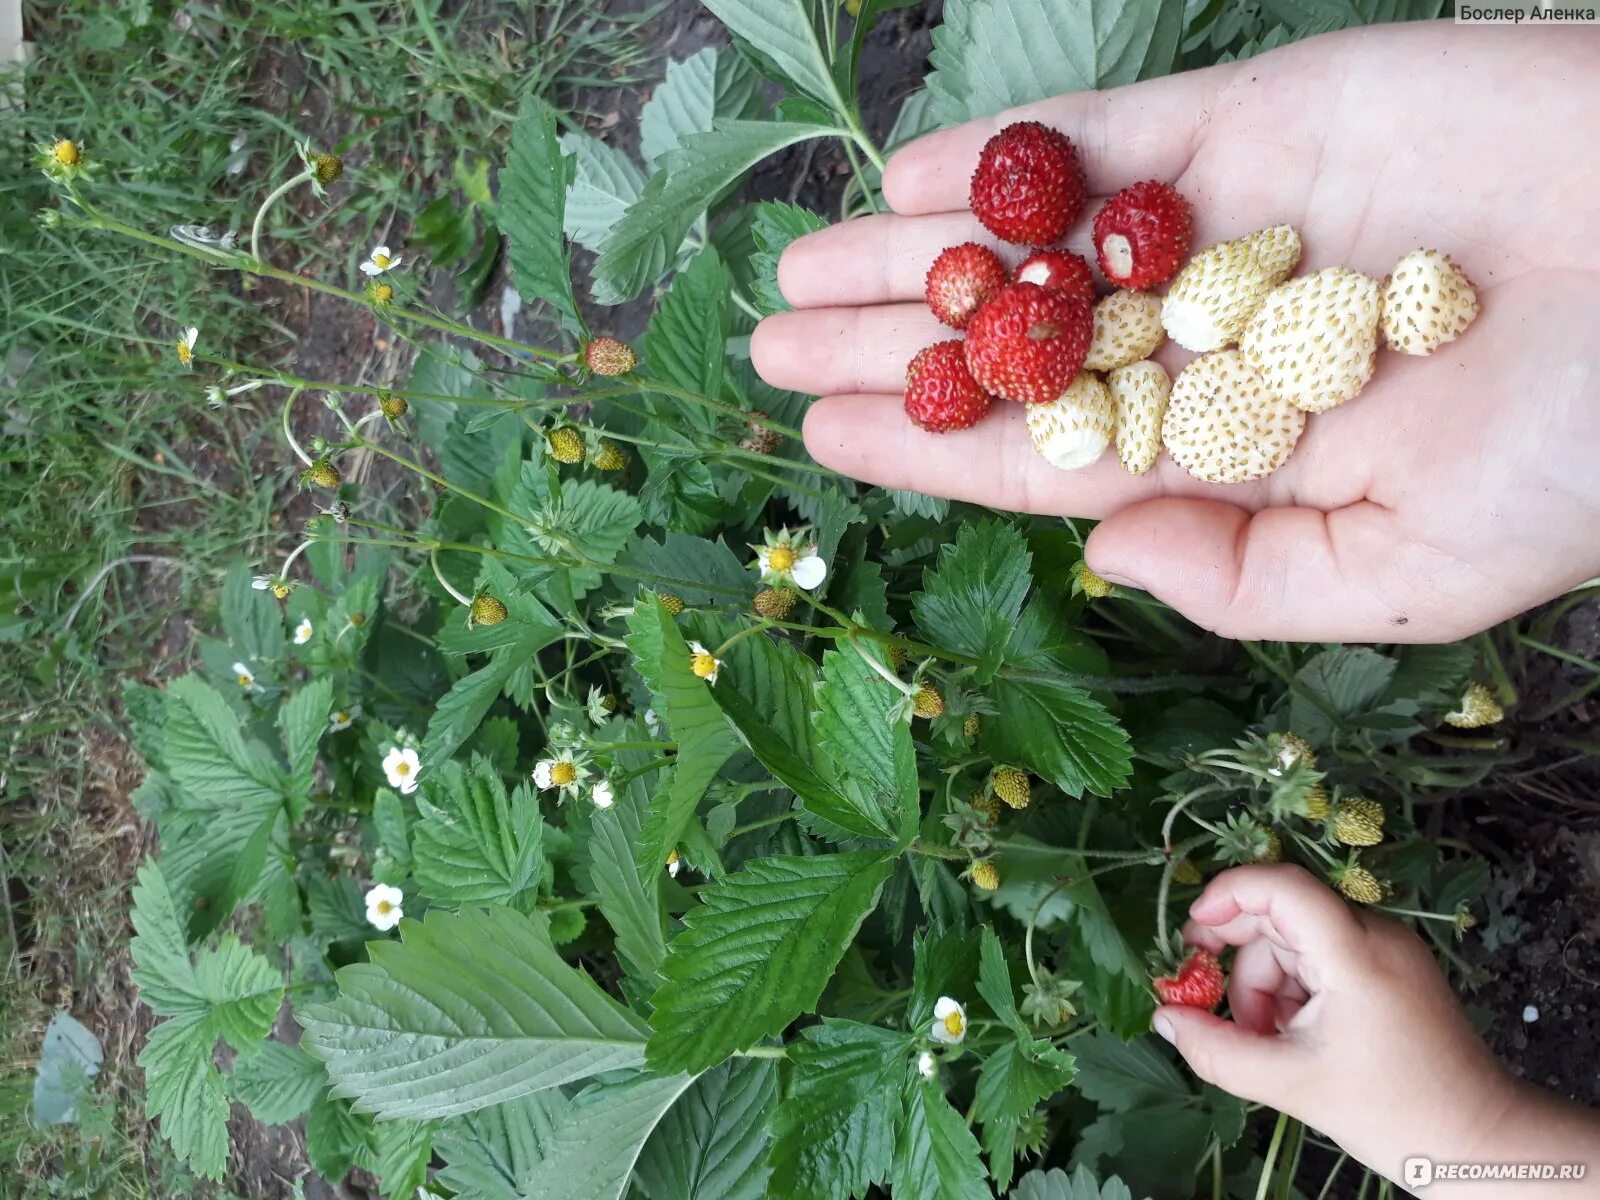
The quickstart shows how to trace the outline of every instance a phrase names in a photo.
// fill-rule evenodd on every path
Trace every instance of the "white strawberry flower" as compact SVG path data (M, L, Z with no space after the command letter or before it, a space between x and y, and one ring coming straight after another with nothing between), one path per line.
M380 931L388 931L394 928L403 917L403 891L397 887L385 884L376 884L365 894L366 916L367 922Z
M382 761L382 766L390 786L396 789L402 794L410 794L416 791L418 785L417 778L421 765L419 757L415 749L407 747L390 746Z
M297 645L304 645L310 641L314 633L313 625L309 617L302 617L293 632L293 642Z
M643 719L648 730L653 735L657 735L660 731L660 722L653 707L646 709L643 715Z
M348 709L334 710L329 717L329 732L340 732L351 727L355 719L359 714L359 707L353 706Z
M386 245L377 245L371 252L368 258L360 264L361 271L368 276L378 276L398 267L403 260L398 256L391 256L390 248Z
M192 366L193 352L197 342L199 331L197 327L189 327L184 332L182 336L176 343L176 354L181 365L186 368Z
M612 787L608 780L602 777L596 783L590 794L590 799L597 809L604 810L611 808L616 803Z
M253 577L251 586L254 590L271 591L275 597L281 600L287 597L295 587L294 583L280 576L258 575Z
M711 684L715 685L723 662L718 659L699 642L691 642L689 647L691 652L690 667L693 674Z
M917 1071L923 1078L931 1080L937 1076L938 1070L937 1061L932 1052L925 1050L919 1053L917 1061Z
M964 1007L956 1000L947 996L942 996L937 1001L934 1010L934 1019L931 1025L929 1035L933 1041L947 1045L960 1045L964 1039L967 1031L967 1021Z
M231 665L238 687L247 692L257 690L256 677L246 663L236 662Z
M537 762L533 774L533 780L540 790L556 789L565 796L577 796L588 773L582 763L577 761L569 748L550 758Z
M666 860L665 867L669 877L676 878L680 871L682 864L678 852L674 849L669 854Z
M806 591L814 590L821 585L827 574L827 565L817 552L819 546L803 539L804 531L793 533L784 528L777 533L765 532L765 545L753 547L757 553L757 563L763 583L773 585L792 585Z

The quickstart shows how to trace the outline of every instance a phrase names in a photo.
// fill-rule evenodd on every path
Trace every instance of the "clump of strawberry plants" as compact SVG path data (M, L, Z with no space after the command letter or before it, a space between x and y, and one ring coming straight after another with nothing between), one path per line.
M1242 1103L1194 1081L1148 1028L1158 998L1214 1007L1224 963L1174 950L1173 925L1209 874L1231 863L1296 860L1352 897L1422 922L1447 956L1487 878L1484 868L1417 835L1418 794L1481 775L1485 760L1417 740L1492 715L1491 670L1464 647L1381 650L1222 644L1086 569L1078 527L852 484L812 462L797 435L808 400L762 383L746 357L754 315L782 307L776 256L821 220L787 204L741 205L732 188L764 156L806 139L838 139L860 165L845 205L876 210L883 150L867 136L852 93L862 30L887 4L865 3L853 37L833 5L714 0L740 45L673 64L642 116L643 165L527 102L500 165L495 210L514 283L549 335L537 343L481 331L428 308L416 256L376 246L347 286L278 269L263 231L138 230L100 215L87 178L67 177L56 221L361 303L417 352L409 378L322 380L208 357L203 327L185 332L173 358L197 396L267 386L283 395L283 434L321 508L286 559L230 572L197 671L161 689L130 687L127 708L152 773L137 798L161 839L134 896L136 984L159 1020L143 1053L151 1111L179 1158L213 1178L225 1171L230 1101L270 1124L303 1120L309 1161L329 1181L359 1169L386 1196L781 1197L1171 1196L1258 1166ZM972 379L1035 395L1014 354L972 355L972 343L1049 326L1051 387L1067 388L1092 351L1108 364L1092 420L1056 423L1064 460L1108 447L1148 469L1160 403L1130 357L1143 343L1082 296L1084 260L1044 254L1006 284L980 255L959 254L928 292L969 343L918 360L925 422L956 429L982 415ZM1034 97L983 91L984 64L945 58L891 140ZM1098 250L1137 283L1170 265L1122 201ZM403 525L364 492L354 460L415 476L423 509ZM1178 44L1150 24L1094 85L1170 70ZM1052 162L1051 203L1081 206L1083 189L1056 140L1029 134L1017 162ZM601 305L657 294L644 336L625 340L577 300L583 287ZM307 146L284 187L359 187ZM300 444L295 412L315 396L342 432ZM1092 38L1062 6L1016 0L1024 17ZM955 38L985 3L949 4ZM591 276L574 279L572 244L595 252ZM757 69L790 93L767 112Z

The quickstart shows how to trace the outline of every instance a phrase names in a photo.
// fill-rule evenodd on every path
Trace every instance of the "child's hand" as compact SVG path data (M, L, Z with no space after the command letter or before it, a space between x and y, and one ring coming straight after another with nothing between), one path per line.
M764 320L751 343L754 363L772 385L820 396L804 422L808 448L821 463L873 483L1023 511L1101 519L1087 545L1088 565L1110 579L1146 589L1203 626L1233 637L1303 640L1442 641L1470 635L1600 573L1594 530L1600 522L1600 379L1593 340L1600 320L1600 129L1600 40L1561 30L1460 28L1444 22L1386 26L1310 40L1246 61L1104 92L1068 95L926 137L893 156L883 180L893 213L854 220L795 242L780 261L780 287L797 310ZM1302 232L1305 270L1340 264L1382 277L1402 255L1424 245L1450 252L1476 282L1484 310L1467 334L1426 359L1382 351L1375 378L1358 400L1311 420L1291 462L1263 482L1228 487L1198 483L1165 457L1145 476L1129 476L1112 453L1081 472L1058 472L1031 450L1020 405L1001 402L972 430L933 436L914 428L901 409L906 363L919 348L951 336L922 303L924 274L941 249L969 239L994 244L967 209L969 178L986 138L1015 119L1043 120L1070 135L1086 164L1092 214L1109 194L1142 178L1174 182L1194 206L1196 247L1286 221ZM1167 349L1158 356L1174 372L1189 357ZM1088 219L1080 221L1072 249L1087 250Z
M1337 1140L1352 1156L1390 1179L1401 1180L1404 1160L1421 1155L1439 1162L1588 1162L1590 1173L1586 1184L1527 1183L1528 1196L1584 1194L1600 1173L1600 1119L1519 1084L1503 1074L1473 1030L1421 939L1396 922L1353 908L1298 866L1242 867L1218 874L1192 906L1184 934L1188 942L1216 953L1235 946L1228 996L1232 1022L1192 1008L1160 1007L1155 1016L1155 1030L1174 1044L1197 1075L1228 1092L1284 1111ZM1522 1194L1515 1184L1441 1183L1428 1190L1430 1198L1475 1194L1505 1200Z

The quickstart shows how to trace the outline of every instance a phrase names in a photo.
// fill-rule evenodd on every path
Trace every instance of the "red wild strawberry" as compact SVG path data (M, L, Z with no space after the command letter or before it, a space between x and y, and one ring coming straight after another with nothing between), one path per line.
M948 340L923 349L909 362L904 408L915 424L928 432L939 433L971 427L987 412L991 399L975 381L967 366L961 340Z
M1045 246L1061 239L1083 211L1087 188L1076 150L1068 137L1038 122L1020 122L1004 128L984 145L971 182L970 207L985 227L1001 240L1022 245Z
M944 250L934 262L926 277L925 294L928 305L939 321L953 328L965 329L973 313L1009 282L1005 263L991 250L972 241Z
M1190 205L1172 185L1157 181L1143 181L1124 189L1111 198L1094 218L1093 235L1101 270L1112 283L1124 289L1143 290L1165 283L1175 275L1189 252L1192 228Z
M1041 250L1032 254L1019 265L1014 277L1016 282L1035 283L1048 289L1064 291L1077 297L1092 308L1098 298L1091 266L1083 257L1069 251L1053 250Z
M1193 1007L1208 1011L1214 1009L1223 999L1226 989L1226 981L1222 967L1215 955L1203 950L1196 949L1191 952L1173 975L1154 978L1153 985L1162 1004Z
M975 314L969 326L965 359L974 379L985 391L1017 402L1044 403L1057 399L1083 367L1092 335L1092 309L1074 296L1029 283L1012 283Z

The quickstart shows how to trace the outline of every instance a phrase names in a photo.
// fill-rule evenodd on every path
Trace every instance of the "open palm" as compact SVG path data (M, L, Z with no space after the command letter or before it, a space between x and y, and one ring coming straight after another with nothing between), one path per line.
M795 242L780 262L779 285L796 310L764 320L751 347L757 368L771 384L820 396L806 418L806 444L817 461L865 481L1010 509L1100 519L1087 547L1089 566L1113 580L1147 589L1204 626L1235 637L1310 640L1438 641L1468 635L1600 573L1600 35L1584 32L1427 24L1368 29L1313 39L1258 58L1108 92L1064 96L923 138L890 161L883 187L893 213L853 221ZM1021 406L1002 402L972 430L935 436L915 428L901 410L905 365L916 350L948 335L921 303L924 272L941 249L968 239L994 244L966 209L968 182L981 146L998 128L1023 118L1058 126L1077 143L1095 197L1147 178L1173 181L1194 206L1196 247L1278 223L1295 224L1304 239L1303 270L1341 264L1381 277L1402 254L1422 246L1447 251L1477 283L1483 312L1466 335L1425 359L1381 351L1374 380L1354 402L1310 420L1291 462L1265 481L1233 486L1201 484L1164 456L1147 476L1129 476L1111 454L1083 472L1058 472L1031 450ZM1170 344L1158 356L1174 374L1190 356ZM1086 219L1069 247L1090 252Z

